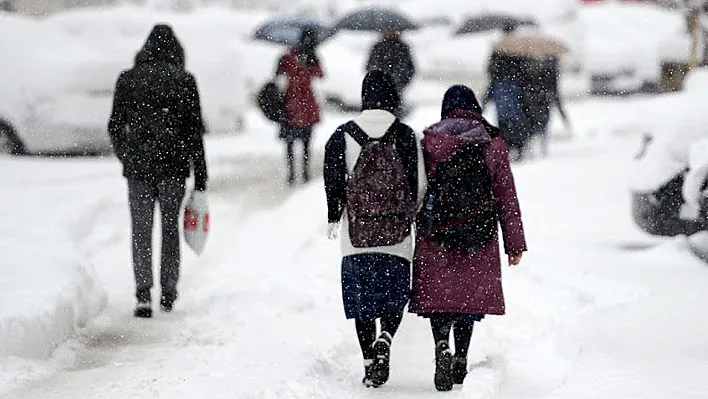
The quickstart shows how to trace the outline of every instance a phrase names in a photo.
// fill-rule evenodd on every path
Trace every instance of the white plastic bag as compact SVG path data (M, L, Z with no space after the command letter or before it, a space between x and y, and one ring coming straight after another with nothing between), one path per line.
M204 250L210 228L210 217L207 194L201 191L193 190L185 206L184 213L184 225L183 232L185 240L188 245L197 255L201 255Z

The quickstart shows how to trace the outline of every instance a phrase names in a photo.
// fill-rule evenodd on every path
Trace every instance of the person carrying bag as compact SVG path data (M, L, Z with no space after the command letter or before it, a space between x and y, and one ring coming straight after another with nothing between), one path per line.
M116 155L123 165L123 175L127 178L132 230L132 250L137 302L134 315L143 318L152 317L151 292L153 285L152 256L152 239L155 205L159 203L162 231L160 274L160 309L166 312L171 311L177 298L180 269L180 243L179 218L186 187L186 180L194 169L195 191L200 192L206 191L207 173L203 137L205 130L196 80L192 74L185 70L185 55L182 47L170 26L159 24L153 28L145 44L136 57L134 67L121 73L116 84L113 107L108 126L109 135Z

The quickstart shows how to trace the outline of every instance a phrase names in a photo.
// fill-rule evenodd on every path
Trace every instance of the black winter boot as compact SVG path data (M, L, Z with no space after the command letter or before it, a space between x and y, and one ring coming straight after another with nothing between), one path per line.
M384 331L374 343L373 348L375 355L371 375L372 386L377 387L383 385L388 381L390 373L390 349L392 338L390 334Z
M151 299L150 290L142 290L137 292L136 296L137 300L137 304L134 313L134 317L141 318L152 318Z
M452 360L452 371L451 371L454 384L463 384L466 376L468 372L467 369L467 361L466 357L464 358L458 356L454 356Z
M368 388L371 387L375 387L372 381L372 376L371 378L373 367L373 360L365 360L364 379L363 377L362 384Z
M453 387L453 380L451 372L452 360L452 354L450 350L449 345L446 341L439 341L436 347L436 367L434 379L435 386L438 391L450 391Z
M160 302L160 307L163 312L171 312L173 308L174 303L177 298L177 292L172 290L163 290Z

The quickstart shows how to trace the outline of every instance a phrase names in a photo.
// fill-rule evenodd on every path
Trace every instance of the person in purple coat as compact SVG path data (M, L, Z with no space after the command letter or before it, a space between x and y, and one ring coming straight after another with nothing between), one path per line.
M473 252L452 249L439 244L423 231L418 232L414 258L412 294L409 311L430 319L436 350L435 386L438 390L445 391L452 389L453 384L462 384L467 373L467 354L475 321L479 321L486 315L502 315L505 311L501 280L501 257L497 228L490 242ZM523 252L527 250L517 195L509 161L508 149L500 130L487 122L481 115L481 108L472 90L465 86L458 85L450 88L445 94L442 106L442 120L427 129L422 143L428 178L432 179L431 173L440 163L449 159L458 151L469 145L483 145L483 153L490 175L493 195L497 202L498 218L504 241L504 247L510 265L519 265ZM449 343L451 331L455 341L455 354L451 352Z

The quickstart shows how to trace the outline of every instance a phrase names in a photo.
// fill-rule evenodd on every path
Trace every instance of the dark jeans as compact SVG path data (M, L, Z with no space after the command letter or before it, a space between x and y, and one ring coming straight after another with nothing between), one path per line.
M185 191L185 181L181 179L162 180L155 185L132 180L128 181L129 200L132 223L132 242L133 264L136 283L136 295L139 301L150 301L150 291L153 286L152 253L152 236L154 220L155 204L159 204L160 208L162 232L161 259L160 267L162 295L176 295L180 269L180 242L179 215Z

